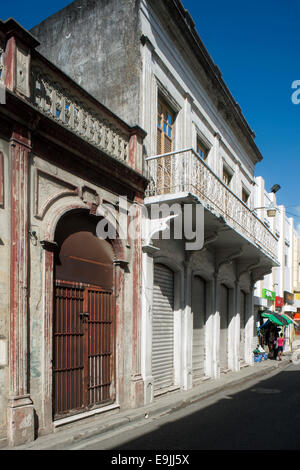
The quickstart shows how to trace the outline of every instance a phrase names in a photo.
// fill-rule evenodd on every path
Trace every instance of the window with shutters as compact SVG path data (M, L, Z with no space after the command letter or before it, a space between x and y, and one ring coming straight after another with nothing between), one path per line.
M157 136L157 154L159 155L167 153L172 152L173 148L174 134L174 130L175 114L165 102L159 97L158 102L158 113Z
M242 189L242 200L245 204L249 204L248 203L250 195L249 194L243 187Z
M203 143L199 137L197 137L197 148L196 148L198 156L202 159L205 160L208 154L208 150L206 146Z
M230 173L228 169L224 166L223 167L223 173L222 177L223 183L224 183L228 186L229 186L233 175Z

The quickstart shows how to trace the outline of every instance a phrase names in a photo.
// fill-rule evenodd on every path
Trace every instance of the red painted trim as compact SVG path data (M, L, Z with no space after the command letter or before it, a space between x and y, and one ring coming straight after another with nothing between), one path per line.
M16 42L14 37L11 37L8 41L7 43L5 55L5 67L6 71L5 82L6 87L12 91L15 91L16 71Z
M132 135L129 140L128 149L128 162L130 167L134 169L136 169L136 159L137 141L137 137L136 135Z
M28 171L29 151L28 147L15 143L13 139L11 141L11 269L10 274L11 278L10 295L10 393L14 396L24 396L27 392L27 334L28 282L28 214L27 210L28 204L28 193L27 189L28 179ZM22 138L23 133L18 130L15 131L16 136Z
M133 312L132 341L132 375L139 375L141 372L140 344L141 302L142 271L142 242L141 237L134 239L134 248L133 271L133 304L132 308ZM139 204L138 215L137 214L139 228L141 227L142 219L142 213L140 205L142 204L142 199L136 197L135 203Z
M4 207L4 157L2 152L0 152L0 207Z

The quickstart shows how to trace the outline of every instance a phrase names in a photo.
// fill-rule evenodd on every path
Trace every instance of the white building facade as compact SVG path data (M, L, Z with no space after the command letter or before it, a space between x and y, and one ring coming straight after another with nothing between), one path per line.
M259 216L272 231L278 239L278 254L279 266L273 268L271 272L267 275L255 285L254 298L255 314L257 320L260 309L267 308L274 311L286 313L293 318L294 315L297 311L297 306L296 295L298 272L297 266L298 262L298 250L299 238L294 226L294 219L288 216L286 209L283 205L277 205L276 200L276 194L269 192L265 189L265 183L262 177L256 177L255 206L262 209L256 210ZM285 346L286 350L291 350L294 334L294 329L293 325L289 325L285 330L286 338ZM266 209L272 205L276 208L276 213L275 217L268 217Z

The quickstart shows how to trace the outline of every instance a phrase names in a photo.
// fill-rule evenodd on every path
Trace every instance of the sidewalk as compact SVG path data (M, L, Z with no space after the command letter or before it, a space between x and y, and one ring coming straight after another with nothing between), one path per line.
M219 380L210 379L202 382L199 386L195 387L191 390L171 393L156 399L152 404L136 409L126 410L110 416L98 415L92 419L79 421L56 429L55 433L45 436L39 437L36 441L20 446L12 448L6 447L0 450L60 450L65 449L77 442L100 435L103 437L114 430L120 429L129 424L143 421L147 422L147 419L152 419L171 412L195 402L218 393L236 385L242 385L255 380L260 379L273 372L277 372L286 367L291 363L291 353L285 353L281 362L277 361L269 360L257 363L250 367L244 367L238 372L230 372L223 374Z

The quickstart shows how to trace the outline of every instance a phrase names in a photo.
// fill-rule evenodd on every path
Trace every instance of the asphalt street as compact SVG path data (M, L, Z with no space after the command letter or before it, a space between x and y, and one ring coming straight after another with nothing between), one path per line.
M282 371L271 375L262 380L248 384L247 388L235 387L161 417L141 426L140 424L127 427L120 433L113 433L104 439L95 438L73 446L68 450L117 450L121 451L138 450L249 450L300 450L300 366L292 364Z

